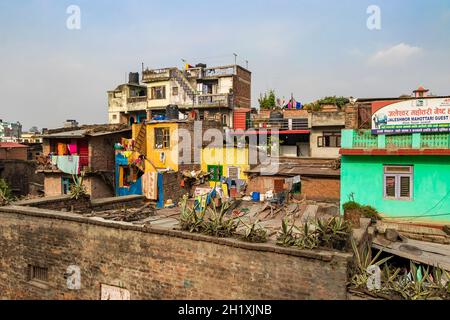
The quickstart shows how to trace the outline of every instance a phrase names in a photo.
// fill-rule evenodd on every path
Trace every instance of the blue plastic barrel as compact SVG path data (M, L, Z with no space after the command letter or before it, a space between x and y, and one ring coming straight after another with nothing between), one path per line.
M252 200L255 202L259 202L260 200L260 193L258 192L253 192L252 195Z

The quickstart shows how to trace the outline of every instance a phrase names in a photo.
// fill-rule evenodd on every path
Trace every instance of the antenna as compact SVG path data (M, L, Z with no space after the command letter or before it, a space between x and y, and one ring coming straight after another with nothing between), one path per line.
M245 60L246 64L246 68L248 71L248 60Z
M235 64L236 66L237 62L237 56L239 56L235 53L233 53L235 61L234 65Z

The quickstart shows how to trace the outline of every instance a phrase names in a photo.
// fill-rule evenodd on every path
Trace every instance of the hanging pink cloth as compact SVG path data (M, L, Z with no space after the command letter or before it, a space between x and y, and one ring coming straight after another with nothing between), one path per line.
M70 153L70 154L74 155L72 154L77 154L77 144L75 143L73 144L68 144L68 149Z

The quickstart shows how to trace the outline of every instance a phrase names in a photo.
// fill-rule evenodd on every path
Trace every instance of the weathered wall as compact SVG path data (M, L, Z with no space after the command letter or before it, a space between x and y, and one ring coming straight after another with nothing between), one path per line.
M40 209L31 209L27 212L20 208L2 207L0 213L0 298L11 299L99 299L101 284L115 285L129 290L132 299L346 299L346 286L349 255L326 252L315 252L284 248L273 245L248 244L229 239L219 239L170 230L116 224L84 219L71 214L56 214ZM78 265L81 270L81 290L68 290L64 275L69 265ZM29 264L48 268L48 281L38 286L27 278L27 268Z
M301 197L305 197L307 200L322 201L339 201L340 197L340 182L339 178L330 178L308 177L301 176ZM274 180L279 179L283 180L287 178L283 176L257 176L249 179L247 190L247 193L256 192L265 193L270 190L274 190Z
M301 188L302 186L302 196L304 195L307 200L324 201L340 201L340 178L318 178L302 177Z
M37 190L42 189L44 182L44 178L43 174L35 174L36 167L36 163L34 161L12 160L0 160L0 178L5 179L9 186L11 186L13 193L17 196L27 195L31 193L33 194L37 194Z
M23 147L17 147L15 148L0 148L0 160L24 160L24 161L28 159L27 150L29 148Z
M318 147L318 137L323 136L323 132L336 131L340 131L343 127L326 127L328 128L322 127L324 128L316 128L311 130L310 141L311 157L322 158L339 158L339 152L340 148L336 147Z

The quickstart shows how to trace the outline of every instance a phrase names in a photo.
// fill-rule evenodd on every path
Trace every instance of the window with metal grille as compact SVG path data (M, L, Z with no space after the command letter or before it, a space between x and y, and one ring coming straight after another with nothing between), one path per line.
M48 268L46 267L41 267L33 265L28 265L28 279L29 281L33 281L48 282Z
M170 132L169 128L155 128L155 148L158 149L166 149L170 148Z
M384 166L384 181L383 185L384 189L384 198L391 200L411 200L413 197L412 193L413 187L413 166Z

